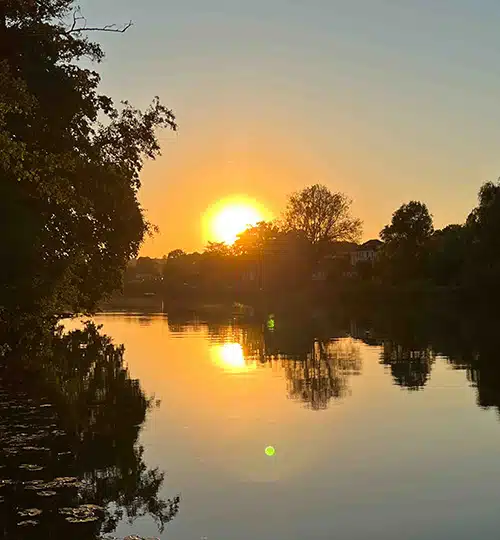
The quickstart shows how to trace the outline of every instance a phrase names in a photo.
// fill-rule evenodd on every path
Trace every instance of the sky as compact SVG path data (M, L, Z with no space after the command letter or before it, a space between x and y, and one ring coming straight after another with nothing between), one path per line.
M102 77L102 90L117 100L124 99L145 108L156 94L174 111L179 125L178 133L161 132L162 156L144 167L140 199L149 220L158 226L161 232L144 244L141 254L160 257L177 247L189 251L203 249L202 217L209 207L225 197L244 195L259 203L271 215L278 215L291 192L318 182L353 198L352 212L364 221L364 239L375 238L400 204L416 199L427 203L437 227L463 222L476 203L480 184L500 177L500 31L500 1L492 0L208 0L81 0L80 5L90 25L134 22L126 34L92 34L101 42L107 56L98 69Z

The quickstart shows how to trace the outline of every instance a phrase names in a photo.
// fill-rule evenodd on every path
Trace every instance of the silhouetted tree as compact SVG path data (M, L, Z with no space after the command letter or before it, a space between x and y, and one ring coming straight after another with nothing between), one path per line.
M217 242L209 241L206 246L204 251L204 255L212 256L217 257L226 257L231 255L231 247L226 244L227 243L221 242Z
M158 276L160 273L160 267L157 261L149 257L139 257L136 262L135 269L136 274L141 274L154 276Z
M383 250L384 259L390 277L397 282L414 279L421 278L425 275L429 245L429 241L433 232L433 225L432 218L425 204L417 201L412 201L403 205L393 213L391 224L384 227L380 234L381 238L385 243Z
M469 238L469 230L465 227L461 225L450 225L440 230L435 231L430 242L430 252L429 271L434 283L441 286L457 285L462 284L465 265L465 262L468 256Z
M286 231L302 231L309 242L314 245L319 246L325 243L336 241L356 241L361 237L362 222L358 219L351 216L351 201L344 194L331 192L326 186L317 184L294 193L290 196L285 210L280 220L281 228Z
M237 255L244 255L257 257L268 251L271 245L280 233L274 223L262 221L240 233L233 245L233 252Z
M168 260L177 259L186 255L186 253L181 249L176 249L174 250L169 252L167 258Z
M157 100L143 113L126 102L116 108L108 96L99 94L99 75L81 63L82 58L99 63L104 55L100 46L88 40L83 17L78 16L72 0L16 0L0 4L0 222L5 240L4 249L10 263L0 270L0 303L3 307L3 321L13 326L27 317L49 317L61 310L92 311L101 298L121 286L122 273L128 261L136 255L145 234L151 229L138 202L139 178L144 159L157 157L160 149L155 132L158 127L176 128L173 113Z
M498 291L498 278L500 272L500 183L488 182L483 185L479 192L479 204L470 214L467 219L466 225L470 235L470 249L467 269L469 282L476 286L491 291Z

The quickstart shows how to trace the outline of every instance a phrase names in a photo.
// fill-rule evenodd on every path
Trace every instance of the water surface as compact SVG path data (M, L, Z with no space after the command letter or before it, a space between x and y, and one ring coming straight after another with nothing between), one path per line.
M132 377L138 379L146 395L154 395L158 406L151 409L139 435L147 466L167 472L160 494L166 499L181 494L179 511L160 537L178 540L276 540L447 539L496 538L500 525L500 427L497 409L500 382L494 365L496 346L482 343L461 344L458 328L441 337L418 340L410 330L404 336L376 333L353 324L339 331L325 325L307 326L279 321L242 324L232 321L207 322L169 319L165 315L109 313L95 319L114 340L125 345L125 358ZM122 521L114 534L121 537L131 533L157 537L158 529L147 514L130 525ZM264 450L272 445L276 455L268 456Z

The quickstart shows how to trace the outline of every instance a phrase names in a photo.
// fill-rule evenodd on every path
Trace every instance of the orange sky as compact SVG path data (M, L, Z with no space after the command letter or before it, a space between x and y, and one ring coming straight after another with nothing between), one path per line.
M483 182L496 179L500 170L499 149L500 139L500 73L496 68L500 55L500 34L496 25L500 15L500 3L495 0L444 0L437 5L434 0L409 1L369 0L312 0L308 2L257 0L253 2L190 0L174 3L157 0L82 0L81 5L87 19L96 24L134 20L134 25L126 34L97 34L108 56L99 67L104 92L144 108L156 94L177 114L179 133L161 133L163 157L145 167L140 198L150 220L160 227L161 234L144 245L142 254L160 257L173 249L200 250L204 243L201 216L208 206L229 195L247 194L276 214L291 191L319 182L336 191L342 191L354 199L353 213L364 220L365 239L376 237L398 206L414 198L426 202L438 227L463 221L476 202L477 190Z

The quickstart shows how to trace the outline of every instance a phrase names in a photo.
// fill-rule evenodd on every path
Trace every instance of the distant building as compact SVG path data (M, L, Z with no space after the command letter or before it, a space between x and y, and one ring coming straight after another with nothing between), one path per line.
M359 246L358 246L349 253L351 265L355 266L359 263L373 263L376 259L378 255L378 251L383 244L380 240L374 239L366 242Z

